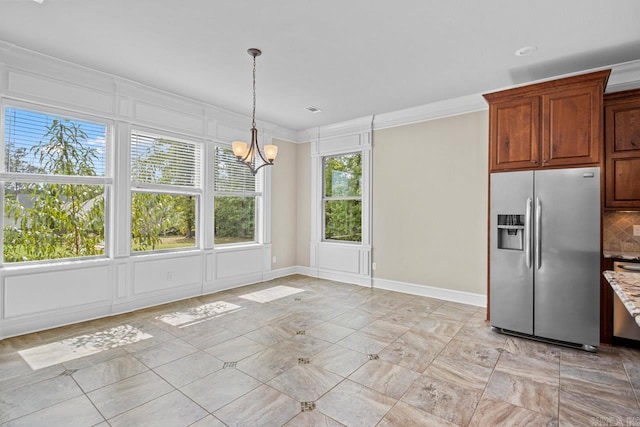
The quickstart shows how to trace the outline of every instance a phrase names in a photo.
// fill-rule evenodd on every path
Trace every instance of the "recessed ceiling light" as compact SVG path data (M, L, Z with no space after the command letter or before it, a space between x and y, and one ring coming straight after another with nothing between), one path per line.
M306 109L306 110L313 113L319 113L323 111L323 110L317 107L313 106L308 106L304 108Z
M35 1L36 3L43 4L44 2L44 0L32 0Z
M532 54L537 51L537 47L535 46L527 46L519 49L515 51L515 56L527 56Z

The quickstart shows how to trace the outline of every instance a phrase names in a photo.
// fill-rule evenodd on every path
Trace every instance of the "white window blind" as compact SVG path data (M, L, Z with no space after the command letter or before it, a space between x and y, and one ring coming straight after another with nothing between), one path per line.
M108 127L103 124L68 118L59 115L36 111L30 111L12 107L5 107L4 145L5 151L4 172L53 175L94 176L105 176L106 146ZM74 164L76 167L62 167L61 164ZM64 147L73 147L69 150Z
M132 132L131 139L131 179L134 184L163 184L186 187L200 187L201 183L200 171L201 153L200 147L194 143L150 135L139 132Z
M259 173L256 177L252 175L249 168L239 162L231 150L223 147L215 147L215 166L214 189L215 195L236 195L257 196L261 194Z

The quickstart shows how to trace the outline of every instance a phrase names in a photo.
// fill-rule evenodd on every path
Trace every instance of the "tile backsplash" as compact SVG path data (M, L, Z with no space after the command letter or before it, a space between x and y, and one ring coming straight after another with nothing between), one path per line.
M640 212L604 212L603 219L603 251L610 251L635 252L640 252L640 236L633 236L633 225L640 225Z

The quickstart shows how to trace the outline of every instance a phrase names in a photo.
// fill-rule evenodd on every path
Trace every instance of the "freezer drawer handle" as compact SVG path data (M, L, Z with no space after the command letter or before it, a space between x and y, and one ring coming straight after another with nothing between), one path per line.
M525 222L524 235L525 243L524 241L525 251L525 256L526 264L527 268L531 268L531 218L532 200L531 198L527 198L525 214Z
M636 272L640 272L640 265L623 265L619 264L618 267L623 269L626 270Z
M541 265L541 203L539 199L540 198L536 198L535 221L536 221L535 228L535 246L536 268L540 269Z

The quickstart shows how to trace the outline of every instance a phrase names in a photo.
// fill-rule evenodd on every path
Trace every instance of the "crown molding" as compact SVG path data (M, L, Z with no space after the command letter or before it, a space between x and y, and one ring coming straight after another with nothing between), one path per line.
M431 120L488 109L488 106L481 94L470 95L449 99L411 108L376 115L374 122L374 130L406 125Z
M640 60L636 60L616 65L612 67L612 71L607 84L606 93L616 92L624 90L640 88Z
M0 40L0 62L11 68L31 73L35 73L68 82L80 81L91 87L98 88L111 95L132 98L138 97L142 100L162 100L161 104L169 103L173 106L180 106L177 110L187 110L194 114L202 115L205 111L220 124L250 129L251 117L236 113L211 104L196 100L146 84L58 58L11 44ZM296 142L298 132L294 130L275 125L268 122L260 121L258 126L266 133L275 138L286 141Z
M454 98L419 106L375 115L373 121L373 130L400 126L488 109L488 105L480 93ZM494 92L528 85L608 69L612 69L606 89L607 93L640 88L640 60L632 61L563 75L532 82L500 88L490 91ZM371 115L353 120L320 127L319 134L321 138L334 137L353 133L353 129L361 128L366 121L371 121ZM297 142L309 142L318 138L318 127L297 132Z
M297 142L307 142L321 138L329 138L375 130L399 126L482 110L487 110L488 106L480 94L476 94L445 100L419 106L371 116L367 116L352 120L298 131Z

